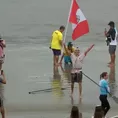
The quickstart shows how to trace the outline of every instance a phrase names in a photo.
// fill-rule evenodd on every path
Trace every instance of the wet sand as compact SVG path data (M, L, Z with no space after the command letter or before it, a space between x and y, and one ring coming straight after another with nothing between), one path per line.
M5 88L5 106L8 112L8 117L23 118L52 117L68 117L71 107L71 101L69 95L69 90L64 91L65 96L61 96L59 92L55 97L52 92L48 92L40 93L33 95L29 95L28 92L34 90L43 89L52 87L51 78L53 78L52 53L49 47L48 49L52 31L58 28L62 24L66 24L70 4L70 0L66 1L60 0L49 0L51 1L43 0L8 0L1 0L0 9L0 14L1 18L0 23L0 32L6 41L7 42L6 57L4 68L7 79L7 84ZM109 0L97 0L99 1L91 0L90 1L84 0L80 0L80 4L81 8L89 22L90 28L90 33L87 35L73 42L83 50L85 50L91 43L95 43L95 48L89 53L84 62L83 71L89 76L97 82L99 82L99 76L102 71L106 71L110 73L110 68L107 67L107 62L109 62L109 57L107 48L106 44L104 40L104 36L103 32L107 24L110 20L114 20L118 28L118 24L116 12L118 7L118 1L116 0L113 1ZM99 88L90 81L85 77L83 79L83 99L82 105L79 105L81 110L86 118L90 117L94 111L94 106L100 104L98 97L99 93ZM118 59L116 57L116 61L115 74L112 69L110 74L112 91L114 94L114 89L116 89L115 95L118 96L117 86L118 82L117 77L118 76L117 69L118 68L117 63ZM111 110L108 115L117 114L118 105L110 98L109 99L111 106ZM71 25L69 25L66 42L71 40ZM74 104L78 105L78 95L74 95ZM59 74L62 75L61 69ZM77 90L76 88L75 94Z
M54 113L55 115L62 112L64 116L68 115L72 105L71 100L69 96L70 94L70 90L65 90L64 92L64 96L61 96L59 92L58 92L56 96L51 92L40 92L36 94L29 94L28 92L30 91L44 89L51 88L52 83L51 81L53 77L52 56L52 52L48 48L48 46L42 45L37 44L23 45L18 48L18 45L9 44L6 51L7 58L4 67L8 82L5 91L5 95L6 101L5 99L6 106L8 113L12 114L12 112L17 112L17 114L25 114L31 112L36 112L39 114L43 112L50 113ZM113 80L118 76L116 70L114 77L113 74L114 69L110 70L111 69L107 67L107 63L109 60L108 56L107 47L103 44L97 44L96 42L96 45L93 50L89 53L85 60L83 68L83 72L85 73L97 82L99 82L99 76L102 71L106 71L110 74L110 78ZM76 87L75 91L74 100L74 104L79 106L84 115L91 116L94 111L94 106L100 104L98 97L99 97L99 88L95 85L89 80L85 77L83 79L83 95L82 104L79 104L78 95L78 90ZM116 115L118 107L118 106L110 97L109 99L111 106L111 111L110 116L112 113ZM81 50L84 51L90 44L89 42L81 42ZM115 81L112 81L112 86L114 92L114 88L118 90L116 84L117 85L118 84L117 77L116 79L115 83L113 83ZM59 68L59 72L62 77L62 72ZM118 96L118 91L117 91L116 91L115 95ZM46 114L44 114L44 118L45 117L49 116ZM110 71L112 71L112 75L111 76ZM28 117L33 117L29 115ZM100 57L104 57L105 58L100 58ZM117 69L117 65L116 68Z

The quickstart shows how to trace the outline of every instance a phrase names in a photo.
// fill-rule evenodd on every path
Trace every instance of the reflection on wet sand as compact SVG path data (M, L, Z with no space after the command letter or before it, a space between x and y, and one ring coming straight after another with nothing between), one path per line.
M61 88L62 88L61 76L59 72L59 67L55 66L53 68L53 77L52 84L52 88L53 92L52 90L54 96L56 96L58 98L62 98L64 94ZM56 88L56 89L55 90L55 88Z
M114 95L116 90L117 84L116 86L115 73L115 66L110 66L109 79L109 83L111 94Z
M71 82L71 71L72 65L69 65L65 64L64 67L64 69L61 65L62 77L61 78L64 85L70 86Z
M62 65L61 68L63 74L61 75L63 75L62 80L62 84L63 82L64 87L70 87L70 90L71 88L71 73L72 65L65 64L63 69ZM69 92L71 100L71 104L74 105L74 100L72 96L71 95L71 90ZM78 104L81 104L82 100L80 97L78 102L80 103Z

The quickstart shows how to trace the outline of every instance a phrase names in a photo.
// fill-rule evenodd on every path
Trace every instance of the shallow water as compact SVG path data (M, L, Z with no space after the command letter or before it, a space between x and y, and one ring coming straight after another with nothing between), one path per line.
M8 0L0 0L0 30L1 34L7 42L6 57L4 68L7 79L7 84L5 88L5 105L7 109L9 117L16 117L15 114L16 114L18 118L27 117L44 117L64 117L68 116L71 108L70 90L61 91L59 90L53 93L51 92L47 92L30 95L28 93L29 91L49 88L52 87L53 70L52 63L52 53L49 49L49 44L51 36L52 31L58 28L62 24L66 24L70 2L70 0L66 1L60 0L49 0L51 1L43 0ZM110 19L116 21L116 26L118 25L116 12L118 7L118 1L116 0L113 1L109 0L101 0L97 1L93 0L80 0L81 9L82 9L89 22L90 28L90 33L87 35L74 42L75 45L80 47L82 51L86 49L91 43L95 43L95 47L88 55L85 60L83 67L83 71L89 76L97 82L99 82L99 76L102 71L106 71L110 73L110 85L113 93L118 96L117 86L118 82L117 78L118 74L116 70L117 70L117 57L116 60L116 65L115 69L110 70L107 66L107 62L109 61L109 57L106 44L104 41L103 31ZM93 114L95 105L100 104L98 97L99 97L99 88L95 85L89 80L85 76L83 79L83 96L82 105L79 105L81 110L85 117L89 117ZM114 102L111 98L109 98L112 108L109 115L116 115L118 106ZM74 104L78 105L78 92L76 87L74 98ZM71 40L71 25L69 25L66 41ZM60 86L60 81L53 81L53 86ZM62 79L63 77L62 70L60 68L59 71Z

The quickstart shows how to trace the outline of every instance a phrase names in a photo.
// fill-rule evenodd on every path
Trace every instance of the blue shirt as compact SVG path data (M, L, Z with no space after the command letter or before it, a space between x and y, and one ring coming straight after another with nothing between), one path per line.
M71 63L72 63L71 58L70 56L64 56L64 61L66 64Z
M101 79L99 83L100 87L100 95L107 95L110 91L108 84L108 83L105 79Z

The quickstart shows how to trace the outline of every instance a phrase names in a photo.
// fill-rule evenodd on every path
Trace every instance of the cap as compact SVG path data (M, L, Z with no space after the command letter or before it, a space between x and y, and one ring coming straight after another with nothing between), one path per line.
M73 46L72 42L68 42L67 46Z
M110 26L114 26L116 24L112 21L111 21L107 24Z

